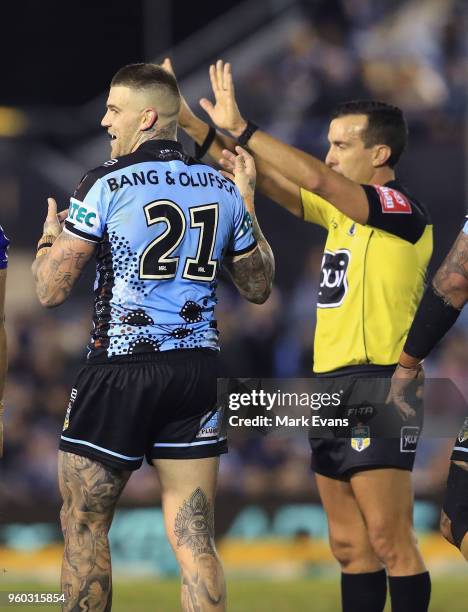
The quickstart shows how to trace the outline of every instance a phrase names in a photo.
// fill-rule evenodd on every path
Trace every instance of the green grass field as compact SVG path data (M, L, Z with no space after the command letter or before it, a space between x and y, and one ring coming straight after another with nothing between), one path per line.
M310 580L267 581L263 580L228 580L229 612L304 612L312 610L316 612L340 612L338 592L339 586L337 580L315 578ZM178 601L179 585L175 580L134 581L116 580L114 586L114 599L113 612L180 612ZM465 576L433 579L433 600L430 608L431 612L467 612L466 601L468 586ZM5 605L5 592L11 590L15 592L53 592L57 590L56 585L15 583L10 585L2 583L0 609L15 612L29 612L34 608L42 612L59 610L59 606L24 604Z

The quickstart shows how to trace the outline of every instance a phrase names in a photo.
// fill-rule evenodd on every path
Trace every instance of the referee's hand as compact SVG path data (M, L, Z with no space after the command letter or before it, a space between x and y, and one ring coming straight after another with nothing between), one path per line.
M404 368L398 365L391 379L391 386L386 400L386 404L393 404L403 420L403 421L416 416L416 412L407 401L406 397L410 388L415 390L414 396L418 399L422 399L423 394L424 376L424 371L421 365L416 368Z
M230 63L225 63L221 60L217 60L216 65L211 65L209 69L210 79L215 100L215 104L206 98L200 99L200 105L207 113L218 128L227 130L236 138L242 134L246 127L247 123L240 113L235 96L235 92Z

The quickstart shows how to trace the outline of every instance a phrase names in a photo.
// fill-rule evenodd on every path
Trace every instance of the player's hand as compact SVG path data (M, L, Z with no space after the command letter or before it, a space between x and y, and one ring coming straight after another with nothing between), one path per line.
M179 125L182 129L187 128L190 124L191 120L194 115L187 102L185 98L181 94L181 103L178 120ZM162 67L170 73L176 78L172 63L170 58L166 57L161 65Z
M399 413L404 422L409 418L416 416L416 411L411 407L406 398L409 388L416 385L415 392L416 399L422 399L424 382L424 372L423 368L420 364L417 368L411 369L398 366L397 367L392 377L390 390L386 400L386 404L393 404Z
M58 237L61 232L66 218L68 214L68 210L64 210L57 214L57 204L54 198L50 197L49 196L48 200L48 210L46 219L43 228L43 235L48 236L54 239Z
M243 198L250 213L254 213L254 205L253 205L256 180L256 169L254 159L246 150L237 145L235 148L237 155L227 150L223 150L223 160L226 160L222 164L225 169L222 173L232 179L238 188L240 193Z
M200 105L210 117L214 124L219 128L227 130L235 137L240 136L247 126L247 122L242 118L236 101L230 63L225 63L221 60L217 60L216 65L211 65L209 71L210 78L215 100L215 104L205 98L200 99Z

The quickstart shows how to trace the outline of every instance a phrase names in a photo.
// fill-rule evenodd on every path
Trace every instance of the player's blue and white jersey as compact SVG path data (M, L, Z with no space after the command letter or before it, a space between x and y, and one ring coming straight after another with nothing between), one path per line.
M468 234L468 217L467 215L466 220L463 228L463 232L466 234Z
M8 265L8 249L10 242L6 236L1 225L0 227L0 269L5 269Z
M136 353L204 347L218 349L218 334L214 313L216 301L216 278L224 256L249 252L257 245L253 236L251 220L236 186L217 171L185 155L180 144L174 141L151 140L141 145L136 152L107 162L84 177L72 198L64 230L82 239L98 243L95 291L94 324L88 358L109 358Z

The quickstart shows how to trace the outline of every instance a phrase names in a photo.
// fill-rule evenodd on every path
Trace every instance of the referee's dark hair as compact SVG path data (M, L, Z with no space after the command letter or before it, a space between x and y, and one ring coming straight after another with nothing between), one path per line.
M337 106L332 116L333 119L349 115L355 115L359 114L366 115L368 119L368 125L362 137L366 148L379 144L387 145L392 151L387 163L392 168L397 164L407 144L408 128L402 110L395 106L383 102L371 100L354 100L348 102L342 103Z
M153 87L164 86L176 97L180 97L180 94L176 79L173 75L159 65L150 63L137 63L127 65L118 70L112 79L111 86L115 86L119 85L126 86L136 89L144 89Z

